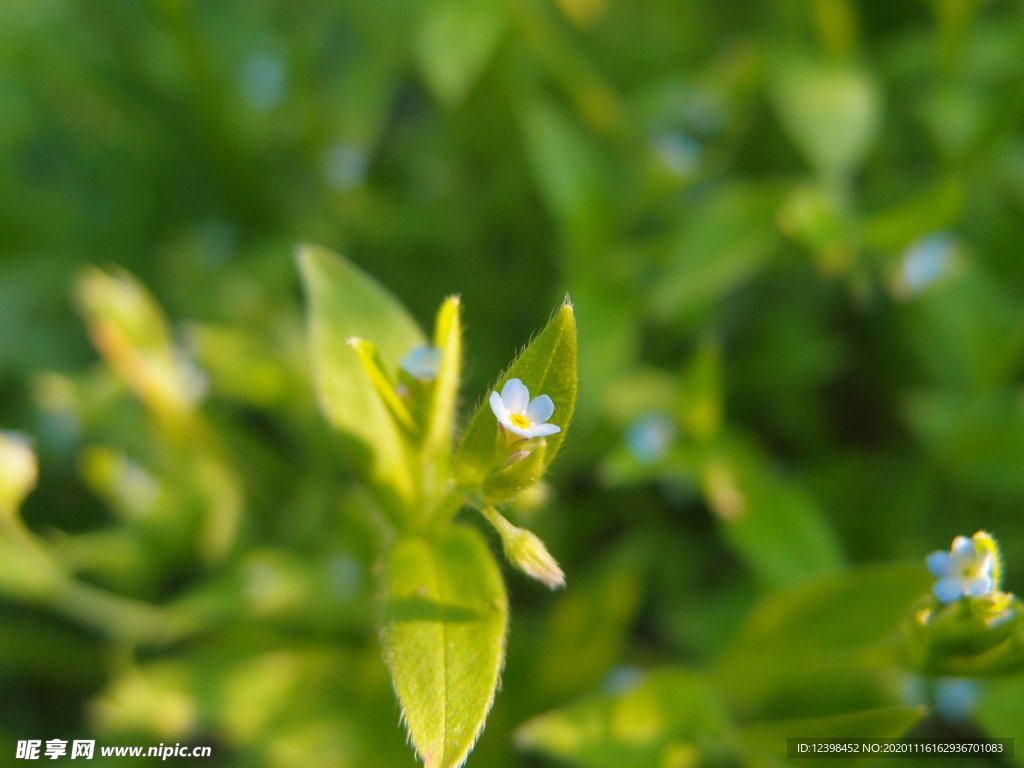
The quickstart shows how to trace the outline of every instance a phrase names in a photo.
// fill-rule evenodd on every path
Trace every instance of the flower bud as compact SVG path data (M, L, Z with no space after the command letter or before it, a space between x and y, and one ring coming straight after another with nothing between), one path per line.
M491 507L484 509L484 513L501 537L505 556L512 565L530 577L543 583L550 589L562 588L565 584L565 576L557 561L553 558L540 538L529 530L515 526Z

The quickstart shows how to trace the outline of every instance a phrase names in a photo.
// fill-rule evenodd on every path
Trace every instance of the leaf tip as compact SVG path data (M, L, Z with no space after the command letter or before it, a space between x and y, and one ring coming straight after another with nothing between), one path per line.
M296 245L294 257L296 261L301 269L305 269L309 267L311 262L315 257L317 247L309 243L302 242Z

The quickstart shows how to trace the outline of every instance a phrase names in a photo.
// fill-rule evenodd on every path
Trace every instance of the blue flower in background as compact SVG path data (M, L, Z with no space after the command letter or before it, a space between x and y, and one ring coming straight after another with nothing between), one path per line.
M918 293L949 273L953 269L956 246L956 242L952 236L943 232L937 232L915 241L905 252L902 265L902 277L907 289L911 293Z
M995 587L994 572L995 560L992 553L980 551L973 541L964 536L957 536L953 541L950 551L935 551L927 557L928 568L937 581L932 590L939 602L948 603L965 596L970 597L977 597L990 594Z
M414 378L423 382L433 381L437 376L441 360L441 349L431 346L417 346L411 352L401 359L400 364L401 368Z
M546 423L554 411L554 403L548 395L541 395L531 400L528 389L519 378L514 378L507 381L500 394L493 391L488 402L497 419L504 428L516 434L527 438L548 436L560 432L561 428L557 425Z
M647 414L631 424L626 434L626 443L631 454L639 461L646 464L657 462L665 456L671 446L675 436L675 428L671 419L663 413L656 412Z

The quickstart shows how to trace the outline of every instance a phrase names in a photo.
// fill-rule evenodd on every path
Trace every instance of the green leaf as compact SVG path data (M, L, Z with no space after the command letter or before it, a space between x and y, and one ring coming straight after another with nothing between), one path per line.
M771 254L779 240L775 219L775 212L781 200L780 190L766 185L732 184L721 188L706 197L673 238L669 265L652 292L651 302L654 312L664 318L671 318L708 307L758 271Z
M75 297L93 343L116 373L154 413L167 428L180 435L194 405L182 354L175 346L164 314L152 295L130 274L122 270L107 272L89 267L78 276L75 286Z
M813 499L795 482L775 472L757 447L739 439L726 440L722 450L711 455L702 468L702 485L709 504L723 523L727 540L757 576L768 585L792 584L836 569L842 560L833 532L826 523Z
M1024 739L1024 698L1021 694L1024 689L1024 675L1006 677L986 683L982 699L978 707L977 718L991 736L998 738L1014 738L1019 745Z
M388 374L384 369L384 362L375 346L370 342L357 337L351 337L347 344L353 349L369 380L374 389L394 420L411 434L415 433L416 425L410 412Z
M415 54L424 79L439 99L450 105L460 102L477 81L498 43L506 21L500 0L430 0L425 4L415 43Z
M498 392L510 378L520 378L529 390L531 398L546 394L552 399L556 408L549 422L562 427L560 432L545 438L546 445L541 472L548 466L557 453L564 439L575 408L577 385L577 342L575 318L572 305L567 300L540 334L526 348L498 380L493 389ZM456 457L455 472L460 485L476 489L495 464L498 423L485 396L469 423Z
M965 193L962 185L956 178L946 178L887 208L873 214L865 220L862 230L864 245L883 250L901 250L918 237L953 227L964 205Z
M705 748L722 741L732 728L706 681L697 675L683 670L667 669L651 673L625 693L593 696L531 720L519 728L516 734L516 744L522 748L539 751L579 766L590 768L649 768L653 766L697 765Z
M446 299L439 311L435 325L434 346L442 352L435 381L425 442L428 452L435 457L442 474L446 476L450 464L462 359L461 307L459 298L454 296Z
M567 231L575 241L592 245L598 234L606 231L608 223L609 177L605 159L589 137L555 104L539 99L523 108L522 121L526 150L539 192L551 214Z
M415 496L414 482L407 455L406 439L374 387L356 353L347 343L354 336L371 340L383 359L396 362L414 347L425 343L422 332L400 303L378 283L349 262L319 247L303 245L297 255L309 303L309 327L315 380L322 409L330 423L340 435L349 457L363 476L371 485L395 522L407 515Z
M759 604L716 663L717 681L739 717L776 719L830 715L899 703L903 678L891 643L917 600L928 591L931 579L922 561L865 568L825 577L769 595Z
M791 63L779 70L774 87L776 108L783 126L794 142L817 172L828 178L842 178L855 171L870 150L879 132L882 114L881 99L875 81L868 72L849 66L829 66L813 62Z
M496 562L478 531L455 525L436 538L406 537L397 541L389 555L384 580L384 612L382 638L385 656L402 709L402 715L415 749L427 768L453 768L463 762L477 739L492 704L504 658L508 608L503 582Z
M705 339L700 344L680 376L678 398L679 419L689 435L699 442L704 442L713 438L721 429L723 421L723 383L721 346L716 341Z

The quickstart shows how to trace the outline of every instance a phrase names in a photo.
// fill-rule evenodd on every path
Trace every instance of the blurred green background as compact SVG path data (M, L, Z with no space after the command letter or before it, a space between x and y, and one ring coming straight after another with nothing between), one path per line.
M1006 0L698 2L587 0L441 0L320 3L157 1L5 0L0 18L0 425L32 435L41 477L22 514L74 588L41 589L15 559L0 560L0 763L10 761L17 738L95 738L106 743L213 743L216 766L413 765L375 638L372 576L380 539L364 495L333 448L311 392L294 246L311 241L339 250L394 291L426 327L444 295L462 294L467 330L466 412L568 291L578 312L581 361L579 414L546 490L515 514L543 537L566 571L569 589L552 596L507 568L513 621L503 687L470 766L563 765L514 746L513 730L529 718L595 691L617 689L648 667L712 665L762 595L854 566L923 556L983 527L1004 545L1008 589L1022 588L1024 474L1024 5ZM131 273L167 315L167 338L157 316L137 344L167 354L165 374L202 427L176 435L102 334L104 315L146 303L122 274L122 294L87 266ZM932 728L1009 737L1024 719L1024 695L1015 682L974 690L977 705Z

